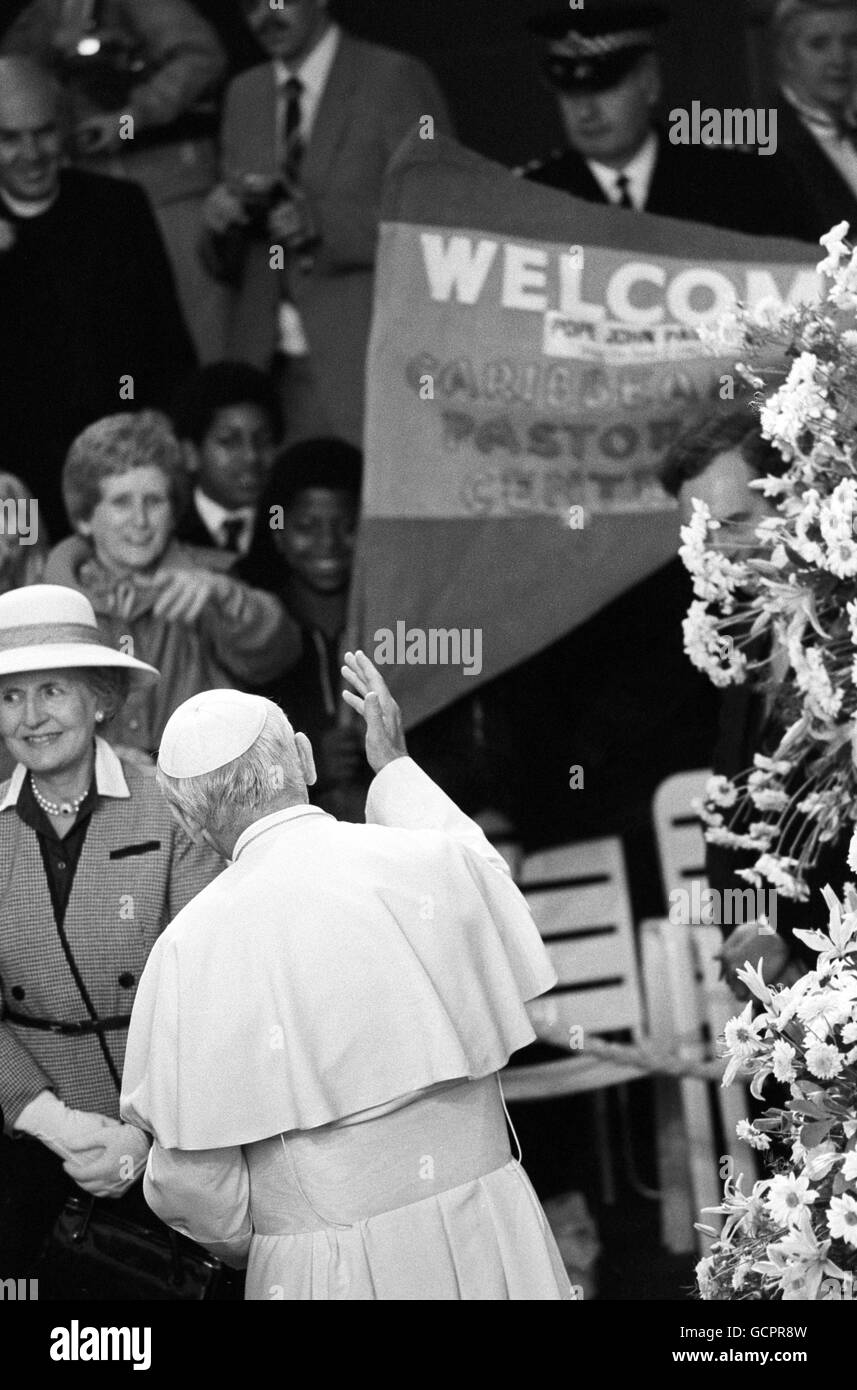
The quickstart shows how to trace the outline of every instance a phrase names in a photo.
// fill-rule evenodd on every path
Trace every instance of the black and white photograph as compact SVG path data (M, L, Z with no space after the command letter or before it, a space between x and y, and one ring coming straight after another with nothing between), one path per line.
M0 1330L41 1376L136 1371L165 1382L188 1335L199 1375L224 1373L218 1339L246 1338L245 1302L574 1302L563 1329L595 1364L638 1375L687 1362L824 1365L831 1325L782 1304L857 1300L857 0L1 0L0 5ZM269 1313L258 1335L277 1348L284 1324Z

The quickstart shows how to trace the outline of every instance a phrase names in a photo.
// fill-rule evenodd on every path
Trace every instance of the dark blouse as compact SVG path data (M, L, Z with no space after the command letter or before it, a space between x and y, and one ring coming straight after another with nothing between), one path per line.
M97 796L94 774L85 799L81 805L74 823L65 837L60 837L50 817L40 807L33 792L29 774L23 781L16 805L18 817L36 833L48 883L55 919L62 927L77 868Z

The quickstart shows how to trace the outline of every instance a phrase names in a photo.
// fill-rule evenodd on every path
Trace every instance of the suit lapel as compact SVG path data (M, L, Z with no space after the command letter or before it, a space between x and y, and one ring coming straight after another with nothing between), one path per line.
M831 218L852 216L856 200L853 191L819 144L807 129L792 106L784 98L779 107L779 144L806 180L817 202Z
M281 160L280 141L280 116L276 76L273 63L268 63L262 71L260 98L257 106L254 102L254 111L257 121L252 147L257 149L263 154L259 165L260 169L271 168L279 173Z
M274 65L270 62L260 66L249 75L246 87L242 89L241 102L223 128L223 167L226 178L252 173L276 177L279 171L277 86Z
M360 46L346 34L342 33L316 115L303 163L303 176L308 186L323 186L327 180L327 174L338 147L348 130L352 115L352 98L361 76L360 65Z

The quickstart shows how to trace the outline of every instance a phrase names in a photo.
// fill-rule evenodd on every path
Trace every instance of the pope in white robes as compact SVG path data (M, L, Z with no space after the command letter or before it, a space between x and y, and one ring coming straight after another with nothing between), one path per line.
M525 1004L556 982L534 922L503 861L481 832L407 756L399 709L373 664L361 653L346 656L347 702L365 718L367 757L376 775L368 793L365 825L343 824L307 801L315 775L311 746L272 702L233 691L207 692L182 704L165 727L157 774L172 809L190 834L214 846L231 863L171 922L149 957L135 1000L123 1076L121 1116L154 1136L145 1179L145 1198L164 1221L247 1273L246 1297L255 1300L559 1300L573 1297L559 1252L532 1187L511 1151L498 1075L512 1053L534 1039Z

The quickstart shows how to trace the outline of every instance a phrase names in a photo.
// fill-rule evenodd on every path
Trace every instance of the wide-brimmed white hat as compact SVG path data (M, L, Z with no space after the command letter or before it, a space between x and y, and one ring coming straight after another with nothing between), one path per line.
M160 673L152 666L116 650L99 630L93 607L83 593L65 586L48 584L36 584L20 587L0 596L0 676L35 671L69 668L117 668L129 671L133 684L147 684L159 679Z

